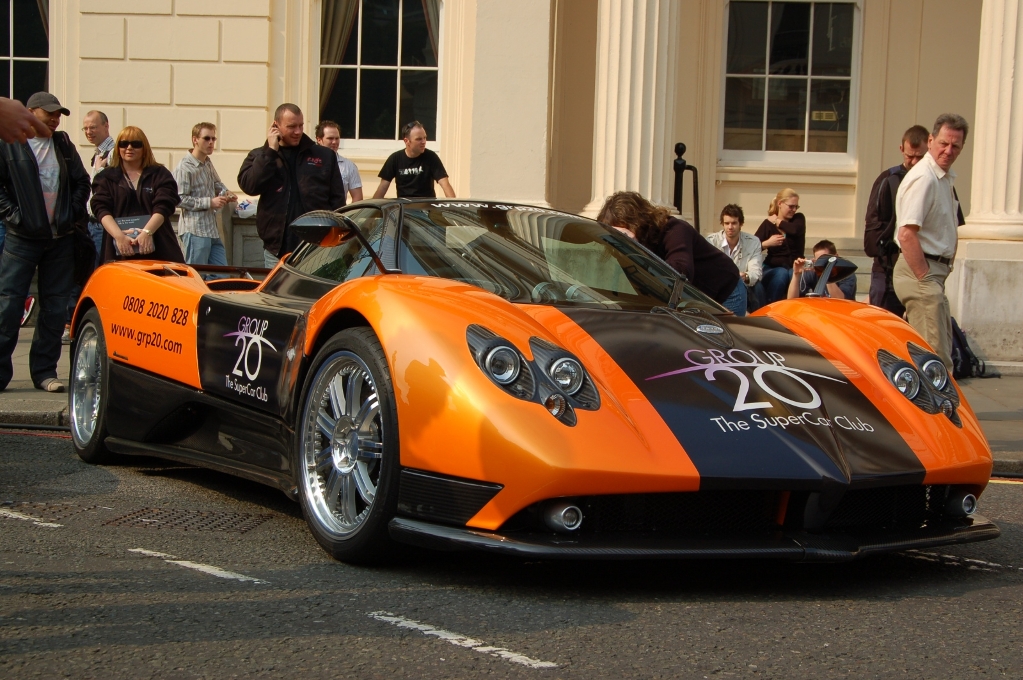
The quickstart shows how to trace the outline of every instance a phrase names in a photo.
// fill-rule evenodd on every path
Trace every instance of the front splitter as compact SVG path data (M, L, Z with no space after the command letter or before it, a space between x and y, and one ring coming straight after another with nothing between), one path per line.
M625 560L630 559L776 559L797 562L843 562L875 554L995 539L1001 533L995 524L982 516L976 515L969 518L932 522L911 530L836 533L779 532L773 537L722 539L664 538L652 536L566 536L536 533L503 534L470 528L444 526L406 518L393 518L389 525L390 536L396 541L437 550L478 550L528 558Z

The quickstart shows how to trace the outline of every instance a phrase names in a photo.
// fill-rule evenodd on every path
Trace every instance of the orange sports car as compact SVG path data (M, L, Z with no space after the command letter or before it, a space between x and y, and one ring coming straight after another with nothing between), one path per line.
M976 418L940 359L904 321L878 308L824 297L779 302L739 319L705 296L633 240L597 222L545 208L454 200L381 200L303 216L289 227L299 246L260 282L247 277L206 280L196 268L150 260L107 264L92 275L74 316L70 405L74 446L83 459L97 464L129 453L151 455L213 468L278 487L298 502L317 541L338 560L372 561L388 554L400 543L556 558L747 557L832 561L889 551L995 538L999 529L974 511L992 469L991 453ZM841 258L825 257L815 263L823 286L855 269Z

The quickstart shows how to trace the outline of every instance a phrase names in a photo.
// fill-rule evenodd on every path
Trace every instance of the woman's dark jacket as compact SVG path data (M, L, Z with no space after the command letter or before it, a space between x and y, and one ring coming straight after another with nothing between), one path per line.
M42 192L37 161L29 143L17 144L0 142L0 219L12 233L27 239L49 239L53 237ZM52 137L56 157L60 170L59 186L54 216L57 237L69 234L75 224L86 219L86 204L89 194L89 177L75 146L65 132L54 132Z
M719 303L723 303L735 289L739 280L739 271L732 259L722 251L711 244L688 223L672 217L658 234L654 234L651 242L643 244L680 273L686 276L693 285Z
M104 230L102 247L103 263L121 259L142 259L161 260L184 263L185 260L170 222L170 218L180 201L177 184L171 172L161 165L155 165L144 169L134 191L119 167L109 167L97 174L93 181L93 194L90 205L97 221L108 215L115 218L142 215L161 214L165 219L164 224L153 233L155 251L147 255L138 255L133 258L119 257L113 240Z
M779 226L775 226L770 220L765 219L754 234L761 242L778 233L784 234L785 240L781 245L768 248L764 263L765 266L791 268L795 260L804 256L805 248L806 222L803 213L796 213L791 220L782 220Z
M345 205L345 188L338 164L336 153L327 147L317 145L308 135L303 135L298 145L290 148L281 146L279 151L272 150L267 143L249 152L240 167L238 177L239 186L247 195L259 197L256 219L257 230L266 250L275 255L282 255L293 250L299 241L286 232L286 227L292 220L311 210L335 210Z

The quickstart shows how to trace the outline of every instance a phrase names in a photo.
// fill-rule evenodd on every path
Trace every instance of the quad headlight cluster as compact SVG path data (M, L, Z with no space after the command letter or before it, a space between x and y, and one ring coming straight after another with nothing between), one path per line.
M482 326L474 324L468 327L466 335L470 352L483 373L503 390L520 399L539 403L562 423L571 426L577 422L576 410L599 410L599 396L594 384L579 360L566 350L538 337L530 338L529 343L533 361L527 360L513 343Z
M898 391L924 411L933 414L942 413L957 426L961 427L961 420L957 412L959 404L959 396L949 377L947 369L938 356L912 343L908 343L907 348L912 362L905 360L883 349L878 351L878 361L886 376Z

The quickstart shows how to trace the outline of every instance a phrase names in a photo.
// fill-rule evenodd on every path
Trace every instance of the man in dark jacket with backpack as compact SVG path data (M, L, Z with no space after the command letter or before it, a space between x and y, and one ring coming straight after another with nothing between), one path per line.
M303 132L304 120L301 110L295 104L285 103L278 107L264 145L251 151L241 165L238 176L239 187L250 196L259 196L256 220L257 231L264 244L264 260L267 267L273 267L281 256L294 250L299 241L286 228L292 221L306 212L314 210L334 210L344 205L346 190L338 166L336 153L327 147L318 145Z
M17 345L21 319L33 276L38 269L39 313L29 357L30 372L35 387L50 392L63 392L65 388L56 375L68 301L73 283L74 259L74 224L86 220L86 203L90 189L89 177L74 145L66 133L56 131L62 115L71 115L51 93L39 92L28 98L27 108L54 133L51 138L37 137L24 143L0 143L0 218L6 225L7 235L0 263L0 391L6 388L13 375L12 355Z

